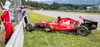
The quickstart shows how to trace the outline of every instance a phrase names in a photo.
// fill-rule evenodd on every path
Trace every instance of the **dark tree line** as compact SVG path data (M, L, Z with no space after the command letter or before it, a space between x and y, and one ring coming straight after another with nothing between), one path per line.
M49 10L85 10L87 6L90 6L88 5L80 5L68 4L63 4L65 3L61 4L60 4L56 2L51 3L53 4L48 4L41 2L36 2L30 1L32 2L29 1L25 3L22 4L25 5L31 5L29 6L33 7L37 9L41 9L41 8Z
M57 3L58 2L54 2L51 4L49 4L41 2L28 1L27 2L24 0L22 0L22 5L28 5L32 7L33 8L37 9L41 9L42 7L42 9L51 10L85 10L87 6L90 6L88 5L80 5L68 4L63 4L65 3L61 4ZM6 1L4 0L0 0L1 1L4 3Z
M0 3L3 2L1 3L4 4L6 0L0 0ZM0 4L0 5L1 5L1 4Z

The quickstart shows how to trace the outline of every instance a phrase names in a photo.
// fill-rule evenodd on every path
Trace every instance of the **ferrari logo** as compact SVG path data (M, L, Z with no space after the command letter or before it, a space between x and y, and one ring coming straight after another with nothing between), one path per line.
M62 24L64 21L65 20L62 20Z

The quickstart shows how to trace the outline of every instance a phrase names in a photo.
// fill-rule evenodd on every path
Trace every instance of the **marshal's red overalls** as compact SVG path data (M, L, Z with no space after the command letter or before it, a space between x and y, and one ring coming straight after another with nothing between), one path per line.
M10 38L13 32L13 27L10 20L10 14L9 10L5 10L7 9L3 10L3 12L1 16L1 18L3 21L4 27L5 25L6 34L5 38L7 39L11 39Z

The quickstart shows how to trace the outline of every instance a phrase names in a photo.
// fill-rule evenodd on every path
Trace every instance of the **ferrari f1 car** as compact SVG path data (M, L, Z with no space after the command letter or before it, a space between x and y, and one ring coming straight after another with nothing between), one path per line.
M92 20L85 19L80 16L79 19L80 20L75 20L71 18L64 18L58 17L56 22L43 22L43 21L41 22L37 22L33 24L32 23L28 23L26 29L31 32L32 31L36 28L40 28L43 29L44 27L45 31L50 32L60 32L64 33L73 32L79 35L83 36L87 36L91 31L92 30L96 29L97 27L98 22L96 22Z

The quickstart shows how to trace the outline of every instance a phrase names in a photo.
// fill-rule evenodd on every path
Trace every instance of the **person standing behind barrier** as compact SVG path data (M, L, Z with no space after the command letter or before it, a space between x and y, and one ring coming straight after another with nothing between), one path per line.
M22 17L24 17L24 21L25 21L25 27L27 24L28 23L28 19L26 15L26 11L24 6L20 6L20 8L22 13ZM24 16L25 16L25 17Z
M57 19L57 23L58 23L62 20L60 18L62 17L58 16Z
M11 36L13 32L13 28L12 24L10 20L10 13L9 8L11 4L9 1L6 1L4 7L3 8L3 12L1 16L1 18L5 27L6 34L5 37L5 44L7 44L7 43L11 37Z

